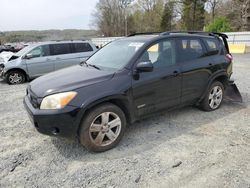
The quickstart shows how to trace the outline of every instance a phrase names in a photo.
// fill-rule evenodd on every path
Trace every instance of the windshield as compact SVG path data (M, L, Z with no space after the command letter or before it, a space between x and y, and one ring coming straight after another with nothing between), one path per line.
M101 67L115 69L120 69L124 67L130 60L132 57L140 47L145 43L141 42L138 42L128 41L118 40L120 41L116 41L112 42L101 49L88 59L87 62L89 64L96 65L94 66Z
M30 51L33 47L33 45L30 45L23 48L23 49L14 54L14 55L19 57L24 55Z

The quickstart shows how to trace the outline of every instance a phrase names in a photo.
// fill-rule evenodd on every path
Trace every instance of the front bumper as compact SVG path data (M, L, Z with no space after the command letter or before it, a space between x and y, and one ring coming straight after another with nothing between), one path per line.
M2 68L0 64L0 78L5 79L5 75L4 77L5 74L3 66Z
M53 136L58 136L73 139L77 138L77 133L80 121L80 118L78 118L80 113L80 108L75 107L71 106L67 106L64 108L60 110L42 110L34 108L30 102L28 96L25 96L24 101L24 105L28 113L29 117L31 121L34 125L37 131L43 134Z

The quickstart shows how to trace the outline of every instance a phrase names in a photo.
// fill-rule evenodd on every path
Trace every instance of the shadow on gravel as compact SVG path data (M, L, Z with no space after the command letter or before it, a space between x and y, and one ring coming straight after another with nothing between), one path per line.
M244 103L238 103L224 102L222 106L219 110L211 112L203 112L196 108L192 107L188 107L173 111L169 112L165 112L160 115L153 116L153 117L142 120L129 126L124 137L119 145L113 149L102 153L93 153L88 151L82 146L78 143L58 138L52 138L51 140L53 144L58 150L61 155L70 161L73 160L78 160L84 162L95 162L127 157L142 153L154 149L158 147L163 143L168 144L171 140L172 139L180 137L182 135L188 134L192 134L196 135L198 133L192 133L192 131L206 124L212 123L222 118L230 118L229 116L247 107L248 105ZM242 100L250 101L246 98ZM199 133L200 136L205 133ZM250 98L246 94L245 98L246 97Z

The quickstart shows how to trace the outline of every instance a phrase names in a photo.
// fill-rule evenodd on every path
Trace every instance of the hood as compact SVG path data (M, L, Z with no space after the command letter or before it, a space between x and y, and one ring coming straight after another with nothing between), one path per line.
M0 61L1 63L5 63L9 61L8 60L12 57L14 53L12 52L4 52L0 53Z
M60 92L70 91L83 87L108 80L112 78L114 74L114 71L98 70L94 68L77 65L78 66L74 66L50 73L38 78L31 82L29 87L32 91L37 97L42 98L48 95Z

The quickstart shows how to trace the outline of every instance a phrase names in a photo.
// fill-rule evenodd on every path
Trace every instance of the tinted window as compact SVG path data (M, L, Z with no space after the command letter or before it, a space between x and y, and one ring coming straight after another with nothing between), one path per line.
M217 39L205 39L205 43L207 47L208 51L208 55L213 55L218 54L219 50L218 43L216 40Z
M39 46L30 51L29 54L33 54L32 55L33 58L38 57L42 57L49 56L50 54L49 46L47 45L42 45L44 46Z
M205 51L200 40L198 39L179 39L178 42L178 62L190 61L193 60L203 57L205 53Z
M155 68L162 67L167 67L175 64L175 45L174 41L170 40L166 41L162 41L159 43L153 45L146 50L141 57L139 61L140 62L151 61L149 62L153 63Z
M87 43L74 43L74 51L75 53L84 52L93 51L92 47Z
M70 44L66 43L62 44L52 44L51 46L53 54L52 52L53 55L67 54L71 53L71 51Z

